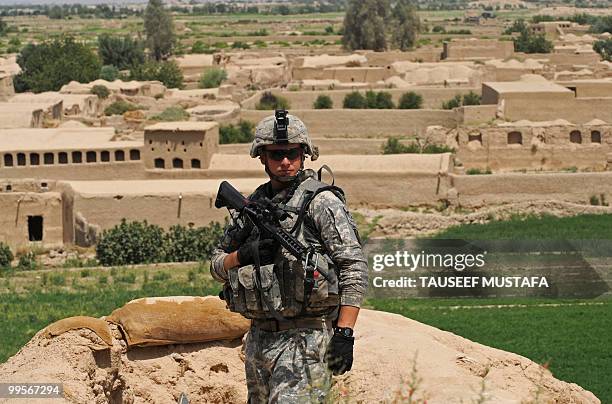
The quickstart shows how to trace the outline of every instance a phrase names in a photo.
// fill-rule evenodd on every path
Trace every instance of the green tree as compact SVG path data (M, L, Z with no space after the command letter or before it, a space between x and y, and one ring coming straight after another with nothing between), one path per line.
M367 108L367 102L365 97L361 93L354 91L345 96L343 100L343 108L352 109L363 109Z
M420 20L416 13L416 9L410 0L397 0L393 6L392 12L392 16L391 31L392 29L391 42L392 46L401 50L404 51L411 49L415 44L417 35L420 29Z
M550 53L553 48L552 42L547 40L543 35L539 35L531 34L528 30L524 30L518 37L513 39L514 43L514 47L516 52L532 53Z
M415 92L411 91L403 94L400 98L398 105L398 109L418 109L422 108L423 101L423 97Z
M8 28L8 27L7 23L0 18L0 36L3 36L6 32Z
M469 93L463 95L462 100L462 105L466 106L475 105L480 105L481 103L481 96L476 93L472 91L467 92Z
M612 61L612 39L608 39L600 40L596 41L593 45L593 49L599 54L601 55L602 59L608 61Z
M256 105L256 110L264 110L285 109L290 109L290 104L288 100L282 96L276 95L269 91L265 91L260 98L260 101Z
M130 72L129 79L143 81L152 81L154 80L162 82L167 88L183 88L183 74L178 65L175 61L163 62L150 61L143 64L133 66Z
M388 0L349 0L348 3L343 25L343 33L342 42L344 47L349 50L364 49L369 49L377 51L382 51L387 48L386 35L386 21L389 15L390 7Z
M171 16L164 8L161 0L149 0L144 16L144 26L147 39L147 44L154 59L158 61L167 59L171 55L176 42L176 38L174 30L174 24Z
M23 71L15 77L15 88L19 91L32 91L36 93L47 91L57 91L64 85L72 81L87 83L97 79L100 73L101 65L97 55L83 43L76 42L73 38L68 37L63 39L57 39L39 44L29 44L24 47L17 58L17 62Z
M101 60L104 65L112 65L119 69L129 69L132 65L144 63L145 59L144 50L144 43L134 39L129 36L121 37L112 36L108 34L104 34L98 37L98 52Z
M115 66L111 65L103 65L100 71L100 78L104 80L112 82L112 81L116 80L119 75L119 71L118 70Z

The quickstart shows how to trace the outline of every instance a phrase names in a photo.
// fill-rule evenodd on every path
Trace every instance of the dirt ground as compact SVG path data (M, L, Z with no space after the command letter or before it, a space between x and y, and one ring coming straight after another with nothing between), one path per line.
M381 402L406 402L411 385L413 402L441 403L492 402L498 403L551 402L560 404L600 402L593 394L576 385L555 379L549 371L522 356L488 347L395 314L366 310L362 310L356 329L355 360L353 370L335 379L334 402L368 403ZM176 403L181 393L186 393L190 403L245 403L246 389L240 340L128 349L117 326L111 325L112 345L110 349L98 349L104 343L95 333L86 329L73 330L48 340L41 331L16 354L0 367L0 379L4 382L63 382L65 399L44 399L37 402L110 403ZM18 404L23 400L7 400Z

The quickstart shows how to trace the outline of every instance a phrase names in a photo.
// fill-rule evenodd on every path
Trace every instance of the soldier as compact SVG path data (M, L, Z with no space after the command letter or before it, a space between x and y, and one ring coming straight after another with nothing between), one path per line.
M248 199L255 201L267 198L287 214L279 224L305 244L315 247L317 267L315 271L304 268L304 263L289 254L272 239L260 239L261 234L247 217L233 215L222 240L211 259L211 272L213 277L224 284L224 296L230 308L253 320L245 342L245 365L249 403L272 403L323 402L331 386L331 373L338 375L350 370L353 362L353 329L367 285L367 265L355 223L347 209L342 189L321 183L314 171L303 168L306 155L315 161L319 151L313 146L303 121L279 109L275 115L263 119L257 126L250 154L253 159L258 156L271 180L258 187Z

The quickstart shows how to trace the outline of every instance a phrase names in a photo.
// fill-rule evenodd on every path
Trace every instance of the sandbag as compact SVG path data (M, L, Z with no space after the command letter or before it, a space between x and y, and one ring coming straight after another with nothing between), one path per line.
M217 297L209 296L203 297L177 296L175 297L162 297L142 298L131 301L122 307L114 311L106 319L110 322L117 324L123 332L129 347L204 342L219 340L228 340L240 338L245 334L250 325L250 321L238 314L230 312L226 307L225 303Z
M86 316L75 316L56 321L48 326L43 331L43 336L50 338L60 335L68 331L80 329L84 328L92 331L107 345L91 345L90 347L96 350L107 349L112 345L112 338L108 323L104 320Z

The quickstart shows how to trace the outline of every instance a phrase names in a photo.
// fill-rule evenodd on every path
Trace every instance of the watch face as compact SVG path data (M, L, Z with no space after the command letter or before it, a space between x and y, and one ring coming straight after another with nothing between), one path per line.
M345 327L337 327L336 330L337 333L341 334L346 337L352 337L353 333L353 331L351 328Z

